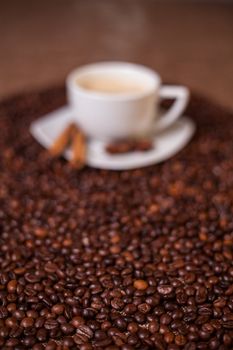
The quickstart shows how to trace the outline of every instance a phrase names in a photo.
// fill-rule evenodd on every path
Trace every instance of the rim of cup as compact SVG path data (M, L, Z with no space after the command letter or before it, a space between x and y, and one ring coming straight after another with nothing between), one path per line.
M66 80L66 84L68 89L72 90L72 92L91 97L91 98L103 100L119 100L136 99L144 97L149 94L153 94L159 87L161 83L161 78L155 71L140 64L133 63L120 61L103 61L89 64L81 66L75 69L69 73ZM104 73L112 71L116 74L117 70L123 74L129 72L133 75L138 75L137 79L140 83L144 80L145 84L145 88L141 91L134 92L114 93L103 92L94 90L90 90L86 89L79 84L77 80L85 76L90 76L97 72L106 72Z

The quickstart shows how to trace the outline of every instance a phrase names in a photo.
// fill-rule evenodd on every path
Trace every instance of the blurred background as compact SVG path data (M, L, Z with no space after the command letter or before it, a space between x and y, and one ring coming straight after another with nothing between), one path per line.
M233 108L233 1L199 1L185 0L181 1L171 0L51 0L47 1L35 0L0 0L0 100L8 95L38 89L57 84L63 83L67 73L75 67L90 62L104 60L124 60L145 64L158 71L162 76L164 81L185 84L224 105Z

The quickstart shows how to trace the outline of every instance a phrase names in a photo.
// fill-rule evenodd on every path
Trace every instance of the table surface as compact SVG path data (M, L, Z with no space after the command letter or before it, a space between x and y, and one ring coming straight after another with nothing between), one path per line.
M233 88L233 3L206 3L181 1L177 2L146 0L52 0L48 1L10 0L6 1L0 0L0 27L1 39L0 62L0 98L16 93L44 87L63 82L68 72L78 65L101 60L124 60L145 64L158 71L166 81L184 84L212 98L219 103L233 108L232 92Z

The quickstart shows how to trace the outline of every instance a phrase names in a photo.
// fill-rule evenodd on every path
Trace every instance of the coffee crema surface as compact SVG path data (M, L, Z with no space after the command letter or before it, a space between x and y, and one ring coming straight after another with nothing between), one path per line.
M142 83L121 77L105 76L100 76L94 77L95 76L81 79L77 79L77 85L81 87L86 90L99 92L104 93L112 93L121 94L136 93L143 92L145 89L145 85Z

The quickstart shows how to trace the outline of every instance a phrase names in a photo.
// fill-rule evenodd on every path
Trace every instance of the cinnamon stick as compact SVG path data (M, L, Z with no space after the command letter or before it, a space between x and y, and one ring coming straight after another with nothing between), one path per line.
M71 141L73 137L74 133L76 133L78 129L76 125L73 123L72 123L68 125L64 130L57 138L54 143L49 150L50 154L54 156L58 156L62 154L65 149L69 144Z
M86 142L84 134L79 130L74 134L72 141L71 147L72 155L70 163L75 167L79 169L80 169L85 165L86 157Z
M78 169L82 168L85 164L86 156L86 140L84 135L78 127L73 123L70 123L64 130L57 138L52 146L49 150L50 154L54 156L58 156L62 154L65 149L70 145L71 145L72 156L71 157L70 163L75 167Z

